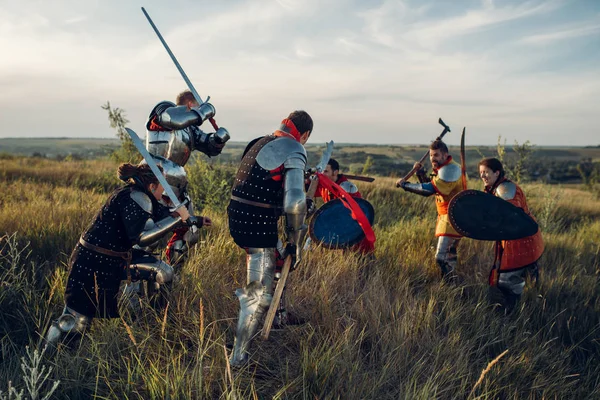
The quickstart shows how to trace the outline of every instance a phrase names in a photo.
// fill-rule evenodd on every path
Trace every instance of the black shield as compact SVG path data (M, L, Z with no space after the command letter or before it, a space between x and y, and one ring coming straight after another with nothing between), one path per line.
M473 239L494 241L501 240L515 240L535 234L538 229L537 223L521 209L502 199L491 194L475 190L467 190L457 194L451 201L448 210L448 214L451 225L462 235Z
M324 247L332 249L340 249L350 247L360 242L364 239L365 235L359 224L352 218L350 210L345 207L340 199L335 199L323 205L315 214L311 220L309 227L309 234L312 240L317 243L321 243ZM367 218L370 224L373 224L374 218L374 210L372 205L366 200L359 198L354 198Z

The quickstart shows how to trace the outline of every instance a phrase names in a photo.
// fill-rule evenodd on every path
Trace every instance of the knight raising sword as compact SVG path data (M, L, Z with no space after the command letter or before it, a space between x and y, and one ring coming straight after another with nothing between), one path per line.
M194 215L194 208L187 190L188 181L186 171L184 167L195 150L202 152L210 157L219 155L230 137L228 131L222 127L218 127L214 119L216 112L214 105L201 98L150 17L144 8L141 9L186 83L189 89L179 94L174 103L170 101L162 101L155 105L150 114L146 123L146 149L162 167L168 182L180 201L186 204L191 215ZM188 227L182 227L174 232L167 246L167 256L168 262L177 266L183 263L188 247L198 241L198 234L196 229ZM204 132L200 127L207 119L216 131L211 133Z

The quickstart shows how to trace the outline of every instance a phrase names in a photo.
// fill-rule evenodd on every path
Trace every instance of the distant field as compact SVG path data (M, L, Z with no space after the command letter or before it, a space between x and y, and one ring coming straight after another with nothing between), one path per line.
M413 163L427 151L427 144L419 145L388 145L336 143L333 156L339 161L343 171L353 173L363 173L365 163L370 156L373 165L365 172L370 175L389 176L401 176L410 170ZM600 147L548 147L534 146L534 151L526 163L527 175L529 180L540 180L553 183L581 183L581 177L577 167L584 161L597 166L600 162ZM75 158L83 159L103 157L108 155L119 146L119 140L92 138L87 139L71 138L0 138L0 154L27 155L35 155L51 158L63 158L69 155ZM496 156L497 146L466 146L467 172L472 176L477 176L477 162L484 156ZM236 164L247 144L246 142L229 142L221 156L211 159L215 163ZM307 147L309 158L309 163L313 165L318 162L324 143L309 143ZM509 143L506 147L506 158L508 165L515 162L517 156ZM451 154L458 160L460 150L456 147L450 147Z

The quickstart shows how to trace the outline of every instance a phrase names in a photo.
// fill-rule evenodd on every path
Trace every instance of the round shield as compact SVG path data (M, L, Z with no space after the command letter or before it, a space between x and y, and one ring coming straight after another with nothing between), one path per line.
M538 231L538 224L522 209L498 197L488 193L476 190L467 190L459 193L450 201L448 212L450 222L459 234L473 239L494 241L503 240L514 240L533 235Z
M314 242L321 243L324 247L332 249L340 249L350 247L362 241L365 236L363 231L359 224L351 216L350 210L346 208L340 199L335 199L323 205L315 214L311 220L309 227L309 235ZM369 202L361 198L354 198L367 218L370 224L373 224L374 218L374 208Z

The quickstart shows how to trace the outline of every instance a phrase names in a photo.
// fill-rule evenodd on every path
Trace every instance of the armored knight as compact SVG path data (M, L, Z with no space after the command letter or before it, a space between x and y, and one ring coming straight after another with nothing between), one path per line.
M496 241L494 266L490 272L489 281L493 298L494 288L498 288L503 298L498 302L503 305L506 311L511 311L519 300L524 290L527 276L532 276L534 281L538 278L538 261L544 252L544 243L539 226L537 232L533 235L515 240ZM479 162L480 176L485 186L485 191L503 199L520 208L530 217L534 218L529 209L522 189L516 184L505 177L505 172L502 164L497 158L485 158Z
M219 128L213 133L205 133L199 128L205 120L212 118L215 114L215 109L211 103L198 104L190 90L179 93L176 100L177 104L167 101L160 102L154 107L149 116L146 126L147 130L146 147L148 151L164 169L166 177L174 192L183 203L187 204L190 214L194 215L194 208L187 192L187 176L184 168L193 151L197 150L209 156L218 156L231 136L225 128ZM188 247L198 241L198 231L194 228L184 227L175 231L167 246L167 261L176 266L182 264Z
M305 223L307 208L304 187L304 172L307 160L306 152L303 146L308 139L313 128L313 121L305 111L293 111L282 123L279 129L272 134L253 141L247 147L236 176L228 209L229 227L230 233L236 244L245 250L247 255L247 286L235 291L240 303L240 311L236 331L234 349L229 362L234 366L242 366L248 359L249 346L261 320L270 306L274 291L278 247L278 221L280 216L285 216L285 246L287 254L295 255L296 263L299 261L302 248L301 244L307 230ZM285 317L284 305L280 303L277 315L280 320Z
M456 279L455 269L457 264L457 249L461 236L452 226L448 218L448 206L450 201L456 194L465 189L462 182L462 171L460 165L453 161L452 156L448 154L448 149L445 143L440 140L435 140L430 147L430 158L433 168L432 178L427 177L424 170L420 164L414 166L419 168L417 175L420 183L410 183L401 179L398 185L406 191L425 196L435 195L436 205L438 215L435 234L438 239L436 254L436 262L441 272L442 277L446 280Z
M132 249L134 245L147 246L173 230L184 225L183 220L190 221L189 214L185 206L177 209L178 216L164 215L158 201L162 196L163 188L147 165L122 164L119 168L119 177L129 184L114 192L79 239L70 259L70 270L65 295L66 304L62 315L51 326L46 336L47 341L54 345L66 334L83 334L94 317L107 318L119 317L117 303L120 283L124 280L132 281L147 280L150 288L158 292L156 297L161 297L168 288L173 278L173 267L140 250Z

